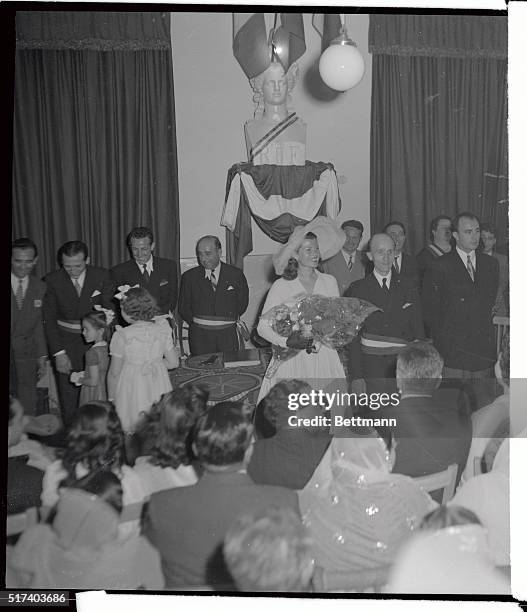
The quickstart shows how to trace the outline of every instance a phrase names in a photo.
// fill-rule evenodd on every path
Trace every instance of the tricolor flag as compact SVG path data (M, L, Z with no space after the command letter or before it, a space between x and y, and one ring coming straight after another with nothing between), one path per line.
M306 49L303 20L303 15L299 13L276 13L276 24L273 35L267 31L264 13L233 13L233 53L248 78L252 78L263 72L270 64L273 58L273 49L270 42L274 43L275 58L283 65L285 71L302 56Z

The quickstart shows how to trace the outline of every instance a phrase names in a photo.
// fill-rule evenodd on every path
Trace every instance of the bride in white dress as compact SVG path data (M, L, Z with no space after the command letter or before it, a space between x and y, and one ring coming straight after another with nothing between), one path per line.
M316 235L310 232L306 233L306 227L297 227L280 253L280 258L287 263L281 278L275 281L268 293L257 330L260 335L273 344L283 347L292 346L290 341L273 330L266 313L274 307L289 301L300 294L310 295L314 294L329 297L340 297L337 281L332 275L321 273L317 269L320 258L319 244ZM264 378L258 398L258 403L278 381L286 379L298 379L306 381L314 389L326 389L330 386L333 391L339 388L343 391L347 391L346 374L336 350L325 346L317 347L319 351L310 353L303 349L295 355L281 362L273 376ZM304 338L298 338L293 348L301 348L303 342L305 347L309 344ZM335 253L340 248L337 244Z

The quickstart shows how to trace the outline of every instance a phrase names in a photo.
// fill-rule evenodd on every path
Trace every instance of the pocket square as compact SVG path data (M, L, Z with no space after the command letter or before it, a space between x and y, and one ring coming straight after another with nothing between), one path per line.
M94 289L94 291L90 297L92 298L97 296L102 294L101 293L100 291L96 289L95 291Z
M230 285L228 286L227 286L226 290L229 291L236 289L231 285Z
M42 301L39 299L35 299L34 302L34 308L40 308L42 305Z
M412 303L409 302L405 303L402 307L402 309L405 309L413 305Z
M164 279L160 282L159 286L163 286L168 284L168 280Z

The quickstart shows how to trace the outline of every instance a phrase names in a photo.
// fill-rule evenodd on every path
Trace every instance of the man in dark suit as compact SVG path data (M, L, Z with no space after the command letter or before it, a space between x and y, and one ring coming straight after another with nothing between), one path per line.
M373 392L395 392L395 370L397 353L411 341L424 338L424 332L419 297L413 282L393 270L395 247L393 239L386 234L375 234L370 241L370 255L375 269L363 279L352 284L345 294L346 297L356 297L366 300L383 310L371 314L366 320L359 335L348 346L348 374L351 380L352 391L356 393Z
M185 272L182 276L181 289L179 301L179 313L189 326L189 343L191 355L197 355L216 352L235 351L243 348L243 343L239 340L237 322L248 306L249 293L246 278L241 270L220 260L222 252L220 240L215 236L205 236L197 242L196 251L200 265Z
M392 472L415 477L427 475L442 471L455 462L458 466L457 480L459 481L466 463L472 440L472 426L470 416L466 413L457 409L457 393L452 389L438 389L441 379L443 361L437 350L427 342L415 342L402 349L397 358L397 385L401 393L400 405L392 405L388 408L381 408L375 416L381 418L396 418L397 426L392 432L396 439L395 462Z
M476 253L480 238L479 218L469 212L462 212L453 219L453 234L457 247L433 262L425 273L423 284L423 306L425 319L430 328L434 344L444 359L444 378L460 380L462 387L468 392L473 410L489 404L495 398L495 381L493 373L493 366L496 359L495 337L492 321L492 312L497 294L499 273L497 260L482 253Z
M339 287L340 294L343 295L352 282L364 278L365 274L365 263L363 259L363 253L358 250L363 234L363 226L361 222L356 220L349 220L342 223L341 227L346 235L346 240L342 248L337 254L321 263L321 268L323 272L333 275L336 279Z
M222 553L223 539L232 522L240 515L275 506L290 508L298 513L298 501L296 492L280 487L255 484L244 470L250 452L252 436L252 427L249 414L241 403L231 402L221 402L201 416L198 421L194 438L193 449L205 472L196 485L174 488L156 493L151 497L145 528L146 535L160 553L166 588L203 585L232 587L232 581L226 569Z
M430 241L418 254L416 258L420 269L421 281L425 271L432 261L434 261L446 253L451 251L452 247L451 241L452 239L451 223L451 218L445 215L439 215L432 220L430 227Z
M11 267L11 327L10 336L12 356L11 367L15 370L11 375L17 382L16 393L27 415L35 415L37 402L36 389L37 380L45 373L47 355L47 349L44 332L42 316L42 303L47 286L40 280L35 278L31 274L37 262L38 256L37 248L33 241L27 238L19 238L12 243Z
M174 261L154 256L153 253L155 246L153 234L149 228L143 227L136 227L131 230L127 237L127 243L132 259L117 265L110 270L115 287L127 284L131 286L138 284L146 289L156 300L162 314L174 313L177 304L178 282L177 267Z
M67 427L74 419L78 404L80 388L69 382L70 371L80 371L84 369L84 355L88 347L84 342L81 333L81 319L98 304L106 308L111 308L114 291L114 287L108 270L89 265L88 249L85 243L78 241L70 241L62 245L58 252L58 259L62 268L49 274L45 278L47 288L44 298L44 325L50 353L54 358L54 363L57 374L57 383L63 419Z
M420 279L419 266L416 257L409 253L403 252L406 239L406 229L403 223L399 221L392 221L384 227L383 232L389 235L394 240L395 246L395 253L393 267L396 273L403 277L408 279L416 288L420 289Z

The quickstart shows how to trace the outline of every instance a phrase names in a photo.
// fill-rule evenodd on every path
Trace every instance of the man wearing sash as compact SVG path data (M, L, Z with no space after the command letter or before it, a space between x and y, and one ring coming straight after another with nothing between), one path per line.
M185 272L182 277L179 304L179 313L189 326L189 347L192 355L198 355L217 352L234 351L244 348L243 343L239 337L240 317L246 310L249 296L246 278L241 270L221 261L221 244L217 236L204 236L198 242L196 248L197 257L200 265Z
M345 297L356 297L367 301L382 309L371 314L366 320L360 333L348 346L348 375L350 379L352 391L356 393L379 393L383 392L390 393L397 391L395 376L397 355L409 343L417 339L424 339L424 331L419 297L411 280L396 273L392 268L395 257L395 243L389 235L380 233L371 238L369 256L374 266L373 271L364 278L353 283L345 293Z

